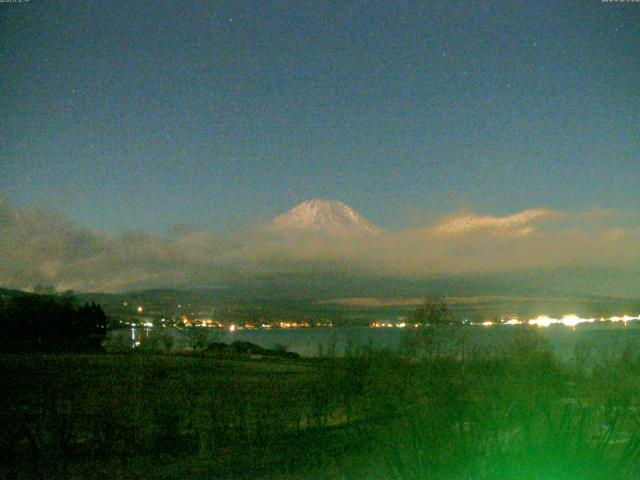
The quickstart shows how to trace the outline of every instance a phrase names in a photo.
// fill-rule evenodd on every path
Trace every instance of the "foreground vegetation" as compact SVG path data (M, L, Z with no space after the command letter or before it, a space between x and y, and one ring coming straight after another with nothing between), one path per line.
M502 352L469 352L462 357L440 347L438 355L426 355L418 346L432 352L436 344L428 339L413 339L411 354L355 347L346 358L284 359L213 358L201 355L120 354L69 355L7 354L0 357L0 391L2 395L0 446L2 458L0 476L8 478L200 478L488 479L626 479L639 477L640 352L630 347L621 358L591 358L586 347L577 350L574 364L560 364L533 330L524 328L516 341Z
M484 351L467 347L472 330L455 322L443 300L430 300L416 310L411 321L421 327L408 328L398 351L379 351L371 346L350 345L344 358L328 355L306 360L282 348L266 349L247 342L205 344L205 336L194 335L189 350L175 351L165 339L151 336L133 352L128 346L119 353L98 353L99 340L104 336L105 315L97 305L76 306L70 297L22 296L3 303L0 317L13 336L6 333L0 345L5 347L0 359L0 478L143 478L440 479L498 480L518 478L537 479L627 479L640 477L640 350L632 345L619 357L594 356L589 346L579 344L570 363L558 361L535 329L523 326L514 341L501 351Z

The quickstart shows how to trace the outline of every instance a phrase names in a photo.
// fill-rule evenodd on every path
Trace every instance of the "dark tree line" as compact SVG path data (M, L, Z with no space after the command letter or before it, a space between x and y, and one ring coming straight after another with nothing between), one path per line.
M106 333L107 318L102 308L94 303L78 306L70 296L47 295L19 295L0 301L0 350L16 352L63 352L100 351L102 342Z

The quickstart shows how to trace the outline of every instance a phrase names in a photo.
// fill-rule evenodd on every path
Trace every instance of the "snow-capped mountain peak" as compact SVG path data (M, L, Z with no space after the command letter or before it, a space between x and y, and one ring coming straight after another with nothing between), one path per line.
M270 230L286 232L304 232L315 233L330 237L364 237L380 233L382 229L345 204L337 200L317 199L312 199L299 204L292 209L274 218L268 225Z

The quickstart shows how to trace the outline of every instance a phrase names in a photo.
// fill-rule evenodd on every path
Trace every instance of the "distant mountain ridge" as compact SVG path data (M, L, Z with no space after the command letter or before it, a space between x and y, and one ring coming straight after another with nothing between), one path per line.
M318 234L331 238L363 238L381 233L382 229L347 205L337 200L319 199L312 199L301 203L290 210L272 219L267 225L267 230L285 233L309 233Z

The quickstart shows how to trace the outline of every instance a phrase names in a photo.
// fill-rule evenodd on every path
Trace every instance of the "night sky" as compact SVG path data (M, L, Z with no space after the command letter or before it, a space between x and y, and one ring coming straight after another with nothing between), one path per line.
M0 110L0 195L15 208L47 208L85 227L113 232L139 230L161 234L177 224L219 230L268 218L312 197L340 199L387 229L425 225L437 217L459 211L502 216L532 207L584 212L597 208L633 213L640 207L638 191L640 151L640 3L549 2L341 2L150 2L146 1L66 2L32 0L26 3L1 3Z

